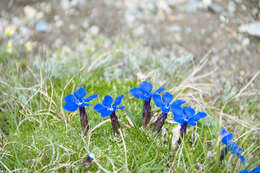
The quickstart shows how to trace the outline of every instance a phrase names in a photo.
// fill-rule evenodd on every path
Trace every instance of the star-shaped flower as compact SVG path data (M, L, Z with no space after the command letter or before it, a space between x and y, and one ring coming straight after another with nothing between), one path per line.
M130 90L130 94L139 99L146 100L144 101L149 101L150 99L153 95L154 94L159 94L165 90L165 88L160 88L153 93L152 92L152 88L153 88L151 83L144 81L140 84L140 87L138 88L133 88Z
M124 96L125 95L118 96L115 100L113 105L113 99L110 95L106 95L101 105L100 103L94 106L94 109L95 111L100 113L102 117L103 118L104 118L111 115L113 111L116 111L118 109L123 109L126 107L122 106L118 106L120 105L122 100Z
M99 96L96 94L94 94L88 97L89 98L83 98L85 97L87 93L85 89L83 88L79 88L73 93L75 94L70 94L65 97L65 102L64 109L70 112L73 112L77 110L77 108L81 107L85 107L89 106L88 102L89 102Z
M195 115L195 110L189 106L186 106L182 108L181 105L182 104L185 102L181 100L176 103L171 105L171 110L174 115L173 120L182 125L185 124L187 124L191 126L196 126L197 124L196 122L203 118L207 116L208 115L204 112L199 112L196 114Z
M170 108L170 103L172 102L173 98L173 97L169 92L165 92L162 96L158 94L154 94L153 96L153 100L156 106L160 108L162 112L167 113L169 112Z

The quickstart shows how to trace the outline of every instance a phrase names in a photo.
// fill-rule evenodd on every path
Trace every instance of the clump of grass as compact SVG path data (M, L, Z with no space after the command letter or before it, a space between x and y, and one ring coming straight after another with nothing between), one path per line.
M199 80L208 75L198 73L206 63L206 58L196 66L192 66L188 60L184 63L175 57L165 57L142 46L123 42L123 39L109 40L103 37L93 37L88 35L82 40L89 44L78 43L75 50L62 47L50 53L50 57L32 56L22 57L18 54L12 58L7 54L1 54L1 59L0 96L0 124L1 128L0 159L0 170L4 172L49 172L53 171L66 172L77 172L84 171L84 161L90 151L96 155L88 171L117 172L215 172L220 171L224 172L237 171L243 168L252 168L259 164L259 125L255 124L253 116L257 117L259 110L256 99L248 103L248 108L239 103L244 102L240 92L239 102L235 99L227 101L220 97L216 98L209 94L214 90L214 84ZM129 95L129 90L137 85L140 79L146 79L152 81L158 87L162 85L170 89L176 99L181 99L185 100L198 111L204 111L208 113L208 117L201 120L195 128L189 128L181 145L175 150L173 142L176 134L172 133L177 124L172 121L172 115L169 115L164 124L164 132L156 135L150 132L151 128L144 130L140 128L141 124L142 109L135 109L142 107L142 103L134 101L133 97ZM133 121L126 112L121 111L117 114L121 127L119 137L114 137L109 120L103 120L92 108L88 113L90 130L86 136L81 134L80 119L78 112L70 113L63 111L64 97L80 87L84 87L91 94L97 93L101 96L92 102L92 106L101 102L103 97L109 92L115 98L119 92L125 95L123 104L131 113ZM246 166L242 166L237 158L227 155L221 165L219 161L221 150L219 131L223 126L236 134L236 142L245 150ZM159 111L154 104L151 104L156 117ZM133 129L131 122L136 125ZM175 64L173 69L170 65Z

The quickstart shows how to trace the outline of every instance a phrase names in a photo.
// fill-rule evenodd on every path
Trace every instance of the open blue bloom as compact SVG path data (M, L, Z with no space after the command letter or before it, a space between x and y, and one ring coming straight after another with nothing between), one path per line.
M238 172L240 173L260 173L260 166L257 167L250 171L246 170L242 170Z
M251 173L260 173L260 166L258 166L252 170Z
M246 170L242 170L237 173L250 173L250 171Z
M153 96L153 100L156 106L160 108L163 113L168 113L170 109L170 103L172 102L173 98L173 97L169 92L165 92L162 96L159 94L154 94Z
M118 96L115 100L113 105L113 99L110 95L106 95L103 100L102 104L99 104L101 103L95 105L94 108L95 111L100 113L102 117L103 118L111 115L112 113L113 112L117 110L118 109L122 109L126 108L123 106L119 106L121 103L124 96L125 95Z
M154 94L159 94L165 90L165 88L160 88L153 93L152 92L152 84L148 82L144 81L140 84L140 87L138 88L133 88L130 90L130 94L139 99L146 100L144 101L149 101L153 95Z
M229 132L225 129L221 129L220 133L222 137L221 142L222 140L223 145L224 143L228 149L232 150L232 154L234 154L238 157L239 157L241 161L244 165L245 162L245 160L244 156L243 156L239 153L244 151L243 149L238 147L238 145L234 142L232 141L233 137L233 134Z
M196 122L203 118L207 116L208 115L204 112L199 112L196 114L195 115L195 110L189 106L182 107L180 106L186 102L182 100L178 100L170 106L170 108L173 114L174 115L173 120L182 125L185 124L187 124L191 126L196 126L197 124Z
M79 88L73 93L75 94L70 94L65 97L65 102L64 109L70 112L73 112L77 110L77 108L81 107L85 107L89 106L88 102L99 96L96 94L94 94L88 97L89 98L83 98L85 97L87 93L85 89L83 88Z

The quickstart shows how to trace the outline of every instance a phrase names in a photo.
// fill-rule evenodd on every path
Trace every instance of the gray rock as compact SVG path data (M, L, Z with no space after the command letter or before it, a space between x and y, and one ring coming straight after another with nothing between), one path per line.
M192 13L197 11L198 10L203 8L203 3L201 1L195 0L189 0L187 4L185 5L184 6L184 10L188 13Z
M92 26L91 27L89 30L90 33L94 35L98 34L100 30L101 29L97 26L94 25Z
M183 29L181 27L177 25L174 25L170 27L170 30L174 32L179 32Z
M27 38L28 37L31 35L31 32L29 28L25 26L22 25L19 29L19 31L22 36Z
M250 39L248 38L244 38L242 41L242 45L244 46L248 46L250 43Z
M12 17L11 21L13 22L11 23L17 24L21 23L21 20L17 17Z
M31 19L35 18L37 11L36 9L30 6L25 6L24 8L24 12L27 19Z
M43 21L39 21L39 23L38 21L35 28L37 32L47 32L49 28L49 24L47 22Z
M228 5L228 9L230 13L234 13L236 9L236 5L233 1L229 1Z
M214 3L213 3L208 6L208 10L214 13L220 13L224 11L224 9L220 6Z
M260 21L258 21L256 22L251 23L242 25L238 28L239 33L240 32L246 32L250 35L256 36L260 37Z

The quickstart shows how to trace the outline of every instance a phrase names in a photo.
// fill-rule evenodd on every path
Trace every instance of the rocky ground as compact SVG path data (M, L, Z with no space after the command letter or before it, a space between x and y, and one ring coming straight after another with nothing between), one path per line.
M54 0L0 0L0 33L5 33L0 35L0 44L5 43L23 46L30 51L38 52L41 48L53 49L63 45L73 48L75 42L81 41L82 35L87 31L93 34L102 34L108 37L124 36L132 40L140 40L155 51L160 51L167 56L173 53L178 56L193 55L195 61L199 61L209 52L209 63L206 71L216 70L210 80L216 81L221 85L229 81L237 88L241 87L251 80L254 75L260 70L260 1L254 0L246 1L236 0L141 0ZM256 77L256 81L249 86L256 90L260 87L260 77Z

